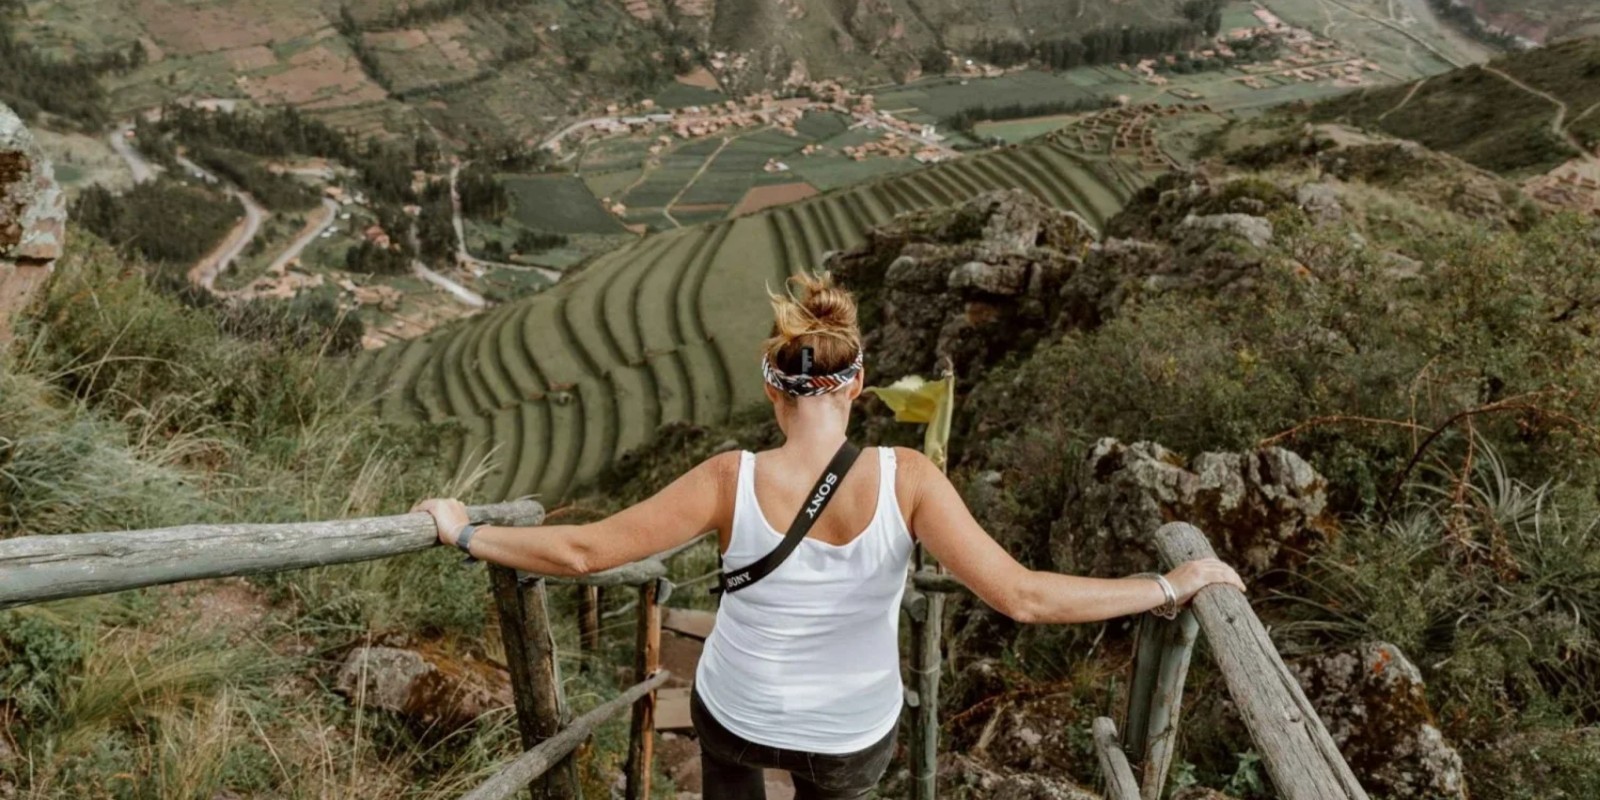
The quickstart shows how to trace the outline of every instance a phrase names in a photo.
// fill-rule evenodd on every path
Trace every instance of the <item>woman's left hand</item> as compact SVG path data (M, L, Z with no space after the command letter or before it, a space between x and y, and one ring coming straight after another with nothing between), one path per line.
M426 512L433 516L439 540L444 544L454 546L456 538L464 527L470 522L465 506L459 500L442 498L432 498L420 502L411 509L411 513Z

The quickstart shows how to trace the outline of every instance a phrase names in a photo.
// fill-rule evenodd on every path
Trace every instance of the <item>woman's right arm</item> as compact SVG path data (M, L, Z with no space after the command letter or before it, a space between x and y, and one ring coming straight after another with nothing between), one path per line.
M1166 601L1160 586L1154 580L1088 578L1028 569L1018 562L981 528L948 478L929 459L913 450L899 448L900 461L911 492L911 513L906 520L917 539L949 570L987 604L1011 618L1023 623L1078 623L1100 621L1156 609ZM1184 605L1204 586L1214 583L1230 584L1244 591L1244 584L1232 568L1214 558L1184 563L1165 576Z

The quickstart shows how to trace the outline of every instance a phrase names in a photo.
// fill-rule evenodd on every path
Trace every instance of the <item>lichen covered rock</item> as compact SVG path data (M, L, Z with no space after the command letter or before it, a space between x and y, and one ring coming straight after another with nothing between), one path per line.
M335 688L351 702L396 713L419 730L447 732L466 726L488 711L511 704L510 684L505 674L492 666L481 662L457 659L439 652L380 646L354 648L349 652L336 677Z
M1353 649L1307 657L1289 665L1362 785L1372 794L1399 800L1463 800L1467 797L1461 756L1442 736L1428 703L1420 670L1393 645L1376 641Z
M1274 447L1243 453L1204 453L1188 461L1155 443L1144 442L1128 445L1114 439L1101 439L1087 456L1075 491L1063 511L1062 535L1055 537L1057 565L1093 575L1118 576L1158 566L1152 534L1164 523L1180 521L1196 525L1207 537L1219 555L1249 578L1274 569L1292 568L1320 549L1337 530L1327 506L1327 481L1294 452Z
M875 382L889 382L906 374L934 374L942 359L948 358L964 381L973 379L1008 353L1027 349L1052 332L1066 302L1061 289L1080 266L1088 247L1098 236L1078 215L1056 209L1020 189L985 193L956 208L910 215L871 233L863 245L832 255L825 265L859 298Z

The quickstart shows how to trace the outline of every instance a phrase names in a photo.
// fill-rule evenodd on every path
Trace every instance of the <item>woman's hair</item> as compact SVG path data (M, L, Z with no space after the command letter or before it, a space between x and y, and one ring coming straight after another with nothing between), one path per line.
M802 373L802 349L812 348L810 375L826 375L838 372L850 366L861 352L861 336L857 323L857 304L850 292L834 284L830 274L813 275L802 273L789 278L785 293L769 292L774 313L773 333L764 345L764 354L772 366L784 373L797 376Z

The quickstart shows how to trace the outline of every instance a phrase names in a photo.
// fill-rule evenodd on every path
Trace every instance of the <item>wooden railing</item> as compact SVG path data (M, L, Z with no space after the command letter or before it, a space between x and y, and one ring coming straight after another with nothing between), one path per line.
M700 542L703 536L656 557L580 578L555 578L489 566L524 753L467 796L473 800L498 800L530 787L536 797L563 800L579 796L572 752L600 723L632 706L626 789L627 800L650 797L656 688L669 677L658 668L663 603L671 589L664 560ZM1287 800L1366 800L1365 794L1242 593L1227 585L1203 588L1188 609L1171 622L1148 616L1141 621L1122 734L1108 717L1094 720L1093 738L1111 800L1156 800L1162 796L1175 749L1184 683L1194 645L1203 630L1224 679L1278 792ZM390 557L436 546L435 527L426 513L390 517L276 525L201 525L146 531L20 537L0 542L0 608L190 580L274 572ZM548 584L580 584L580 639L588 650L598 638L594 586L637 587L635 683L620 696L573 721L563 696L548 608ZM942 596L966 589L951 575L917 570L904 599L913 637L912 680L906 694L913 799L935 798ZM1215 555L1202 534L1189 524L1171 523L1155 532L1157 549L1168 566ZM474 523L533 526L543 521L543 509L531 500L467 508Z
M1278 793L1287 800L1363 800L1367 797L1292 674L1288 670L1245 596L1232 586L1207 586L1175 620L1166 621L1149 614L1141 618L1123 731L1109 718L1097 718L1091 729L1109 800L1159 800L1163 795L1176 746L1183 689L1194 645L1202 631ZM1216 557L1201 531L1185 523L1168 523L1155 532L1157 548L1168 569L1193 559ZM915 652L931 654L933 681L918 673L921 702L937 706L938 627L916 628ZM922 594L964 591L962 584L952 575L920 572L914 574L906 610L915 618ZM914 800L932 800L933 744L926 754L914 746L911 753ZM914 744L938 735L936 722L918 737L916 729L923 715L911 714Z
M659 556L579 578L539 576L490 564L489 568L524 753L467 796L473 800L499 800L530 788L536 798L577 798L578 784L572 753L598 725L629 707L633 708L626 788L628 800L648 799L653 761L654 691L670 676L659 668L660 604L671 591L664 560L702 541L700 537ZM196 525L154 530L17 537L0 541L0 608L192 580L269 573L392 557L436 546L435 524L426 513L378 518L267 525ZM581 598L595 586L638 587L636 682L619 696L572 721L562 691L548 609L547 584L582 584ZM543 521L544 509L534 501L520 501L467 508L470 519L476 523L516 526L536 525ZM596 632L585 625L585 646Z
M1104 716L1093 721L1094 744L1107 785L1107 800L1158 800L1163 794L1176 742L1184 682L1198 633L1202 631L1225 682L1279 795L1287 800L1366 800L1366 795L1294 676L1290 673L1244 594L1229 585L1212 585L1201 590L1180 617L1169 622L1149 615L1141 622L1123 732L1119 740L1114 722ZM1216 557L1201 531L1185 523L1169 523L1156 531L1155 544L1168 569L1189 560ZM1141 764L1136 780L1133 763Z

